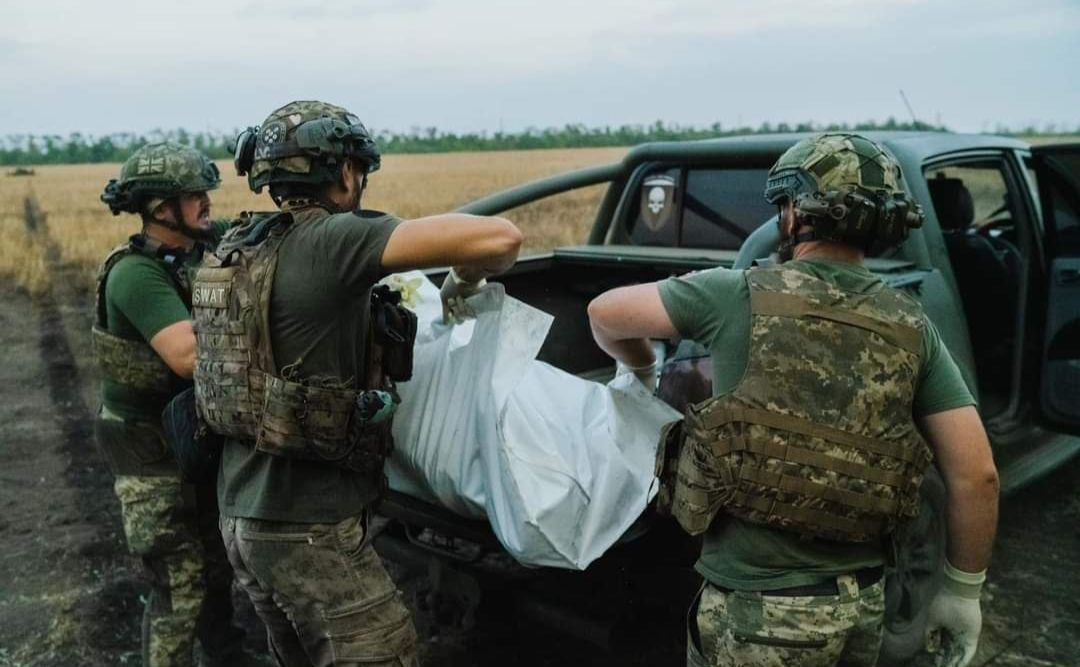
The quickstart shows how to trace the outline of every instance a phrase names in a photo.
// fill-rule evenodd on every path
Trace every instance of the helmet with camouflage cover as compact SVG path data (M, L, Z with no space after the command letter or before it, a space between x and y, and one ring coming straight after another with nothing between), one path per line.
M264 186L277 184L322 185L335 182L339 178L341 166L348 159L358 160L365 174L378 170L380 163L380 154L371 135L357 117L341 107L319 101L294 101L272 112L260 127L247 128L236 140L235 163L238 175L247 175L250 189L259 193Z
M922 208L910 198L901 186L902 173L899 164L881 145L861 135L849 133L825 133L801 140L785 152L770 170L764 194L768 203L781 204L786 200L792 202L800 222L813 228L813 232L785 238L782 230L782 250L808 240L830 240L855 246L872 253L903 243L911 229L921 227L923 220Z
M123 212L134 213L147 213L163 201L186 193L203 192L218 188L221 182L217 166L201 152L190 147L169 142L146 145L140 148L122 165L119 178L110 180L100 198L110 209L115 216Z

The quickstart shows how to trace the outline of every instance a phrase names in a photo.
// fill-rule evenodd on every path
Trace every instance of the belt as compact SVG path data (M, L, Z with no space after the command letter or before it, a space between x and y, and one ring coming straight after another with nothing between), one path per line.
M759 591L762 595L780 597L825 596L835 596L840 594L836 578L831 578L817 583L772 590ZM877 583L883 578L884 572L883 565L856 571L852 575L859 589L865 589ZM726 593L733 592L733 589L711 584L715 589Z
M773 590L761 591L762 595L784 597L817 596L833 596L841 594L835 577L818 583ZM859 589L865 589L877 583L883 578L884 572L883 566L878 566L857 571L851 575L855 580Z

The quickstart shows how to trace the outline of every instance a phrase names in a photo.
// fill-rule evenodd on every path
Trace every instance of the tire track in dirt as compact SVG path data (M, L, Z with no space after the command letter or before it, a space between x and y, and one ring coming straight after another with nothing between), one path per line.
M24 203L26 230L41 241L50 277L47 286L33 301L38 317L39 350L46 369L46 376L50 399L63 436L63 452L69 455L67 473L68 481L84 495L89 505L100 504L99 488L106 487L107 472L97 455L87 456L92 440L92 414L82 395L80 370L66 331L61 303L77 308L78 300L72 281L67 278L59 246L49 233L46 216L34 196L28 195Z
M119 519L119 509L111 489L111 475L93 440L93 412L84 397L83 384L94 379L80 369L80 361L89 358L87 339L73 339L68 330L89 331L88 294L79 290L81 283L74 268L65 265L59 245L50 233L46 214L32 193L24 199L24 221L27 230L41 245L49 276L45 289L33 297L33 309L37 317L37 344L54 424L59 429L60 443L51 449L63 460L63 474L68 500L50 505L42 519L64 544L48 555L71 587L58 606L44 649L62 662L85 664L114 664L118 658L137 648L138 634L136 626L138 586L125 553Z

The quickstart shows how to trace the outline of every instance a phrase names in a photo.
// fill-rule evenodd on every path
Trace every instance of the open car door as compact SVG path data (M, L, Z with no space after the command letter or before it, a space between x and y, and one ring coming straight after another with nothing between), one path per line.
M1034 147L1033 154L1046 237L1048 290L1047 301L1047 316L1043 351L1040 395L1043 414L1050 420L1075 432L1080 430L1080 144Z

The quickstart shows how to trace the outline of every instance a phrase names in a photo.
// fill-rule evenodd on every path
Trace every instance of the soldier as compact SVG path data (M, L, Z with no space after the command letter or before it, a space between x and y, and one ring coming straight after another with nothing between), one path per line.
M685 337L707 345L713 359L713 398L688 409L674 475L671 512L688 533L705 535L697 569L706 580L689 617L688 663L696 665L875 665L882 638L884 603L882 574L889 533L897 523L917 513L919 483L934 453L947 487L948 554L943 587L930 609L930 626L951 632L965 649L964 664L974 652L981 624L978 600L996 528L998 481L988 442L973 400L939 335L914 298L888 286L863 266L864 254L899 245L922 220L920 209L902 192L899 164L876 143L854 134L825 134L802 140L782 155L770 172L765 196L780 209L780 265L743 271L717 269L606 292L588 306L595 338L605 352L645 376L654 357L647 338Z
M195 383L198 417L212 430L226 436L218 485L222 535L235 573L267 627L272 653L280 665L417 664L417 636L408 611L371 545L369 509L384 487L383 463L392 446L389 424L398 400L392 384L409 376L416 319L398 303L400 295L375 283L391 272L430 266L454 266L442 290L448 319L468 315L464 298L480 288L485 277L502 272L515 261L522 237L512 222L499 218L447 214L406 221L384 213L358 208L369 175L381 166L378 148L358 118L342 108L315 100L287 103L237 139L236 168L256 193L267 187L278 211L245 215L198 272L193 290L198 343Z
M211 223L209 191L220 185L217 167L198 150L165 142L141 147L122 166L119 179L110 180L101 198L117 216L122 212L140 214L143 230L109 254L98 274L96 311L92 335L102 376L102 406L95 424L96 435L115 476L114 490L122 505L123 525L130 552L141 558L152 585L143 616L143 664L157 666L192 665L195 636L210 664L236 664L241 652L242 633L232 625L231 573L217 529L216 499L211 485L195 488L182 482L175 458L163 440L160 418L165 403L189 385L193 373L195 338L190 317L189 267L200 260L204 245L225 231L222 223Z

